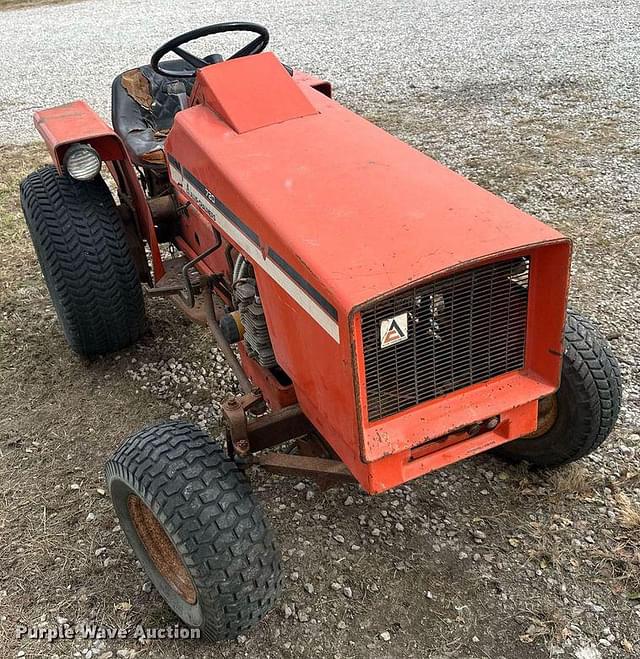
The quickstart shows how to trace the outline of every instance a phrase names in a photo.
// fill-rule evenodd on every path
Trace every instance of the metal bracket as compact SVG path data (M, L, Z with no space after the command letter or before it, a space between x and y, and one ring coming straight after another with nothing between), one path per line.
M342 482L350 482L355 480L346 466L317 435L313 426L296 404L251 420L247 419L247 411L257 411L264 402L258 389L254 389L249 393L224 401L222 408L223 416L226 423L226 434L229 453L242 466L254 465L276 473L295 475L315 479L323 490ZM272 452L255 456L250 454L296 439L299 454Z
M150 297L165 297L176 296L185 292L185 288L183 271L184 267L189 261L183 256L163 260L163 265L165 269L165 273L163 277L159 279L153 287L145 286L145 293ZM191 277L191 286L200 291L201 283L200 275L194 273Z
M223 417L226 423L227 431L228 449L232 456L246 457L251 451L248 428L247 412L256 407L259 403L264 404L262 396L258 389L254 389L249 392L237 397L231 398L225 401L222 406L222 411Z

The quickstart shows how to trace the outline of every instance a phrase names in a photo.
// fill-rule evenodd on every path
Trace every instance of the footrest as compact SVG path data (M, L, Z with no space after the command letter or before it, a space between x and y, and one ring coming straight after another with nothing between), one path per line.
M188 258L181 256L162 261L165 269L165 274L159 279L154 287L146 287L145 291L148 296L165 296L176 295L186 291L182 269L188 262ZM193 290L199 290L200 282L198 272L193 270L189 275Z

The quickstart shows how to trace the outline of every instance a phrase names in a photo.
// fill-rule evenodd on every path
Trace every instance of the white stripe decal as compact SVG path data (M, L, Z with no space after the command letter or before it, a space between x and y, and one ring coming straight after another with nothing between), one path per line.
M169 163L171 177L215 222L244 252L315 320L336 342L340 343L339 327L336 321L326 313L316 301L294 281L275 263L269 258L264 256L261 250L243 233L216 207L193 186L172 163Z

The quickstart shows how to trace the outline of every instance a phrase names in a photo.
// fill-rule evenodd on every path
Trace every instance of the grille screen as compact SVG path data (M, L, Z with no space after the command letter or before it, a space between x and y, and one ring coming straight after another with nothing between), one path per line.
M418 404L524 366L529 274L529 257L519 258L490 264L421 286L379 301L361 312L368 414L369 421L373 421Z

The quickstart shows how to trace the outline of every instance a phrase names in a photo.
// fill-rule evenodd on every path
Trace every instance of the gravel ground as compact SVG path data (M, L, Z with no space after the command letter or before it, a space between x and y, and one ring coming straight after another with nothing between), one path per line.
M210 648L181 643L18 643L12 636L16 622L54 626L59 619L127 625L173 624L174 619L133 562L103 492L102 464L123 436L155 417L189 417L216 431L219 402L234 385L202 330L184 323L163 300L148 305L153 331L135 348L87 367L70 356L61 338L21 222L16 193L17 180L44 157L41 149L3 147L0 177L0 357L0 566L0 644L9 656L61 656L125 656L416 657L539 659L551 656L592 659L640 656L640 317L637 288L640 271L638 41L640 15L632 2L496 2L310 3L265 1L255 8L244 2L219 2L214 8L183 2L171 27L163 20L175 3L147 2L142 23L139 2L92 2L0 14L0 44L15 75L2 84L0 126L5 144L33 141L29 115L34 108L83 96L107 117L110 80L122 69L148 60L150 51L167 37L201 23L247 17L273 29L273 48L283 59L334 81L339 99L400 137L570 235L575 245L571 303L599 321L620 359L626 391L617 431L596 455L555 473L534 473L482 455L378 497L365 497L353 486L320 493L314 485L256 474L254 482L283 548L287 578L281 606L249 637ZM60 43L74 44L63 62Z
M144 2L132 1L97 1L0 13L0 51L10 76L5 76L0 94L0 130L4 143L23 143L35 138L30 116L32 110L82 97L108 118L111 81L121 70L148 62L151 52L168 38L199 25L228 20L252 20L266 25L272 32L272 48L286 62L327 77L336 84L338 94L350 104L372 109L437 89L458 90L477 98L480 93L490 97L506 84L515 83L524 89L523 105L537 98L537 85L577 76L589 86L597 79L599 96L614 96L618 103L636 103L639 70L637 53L640 16L634 0L555 0L486 1L480 4L469 0L408 1L278 0L222 0L211 5L203 2L158 0Z

